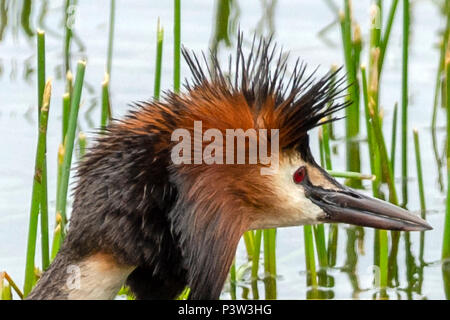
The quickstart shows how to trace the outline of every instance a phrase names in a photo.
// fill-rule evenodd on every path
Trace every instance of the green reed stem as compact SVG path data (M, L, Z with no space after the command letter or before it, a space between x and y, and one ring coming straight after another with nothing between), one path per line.
M447 259L447 261L444 261L442 265L442 273L444 288L445 293L447 301L448 300L450 300L450 263Z
M41 239L42 261L42 266L43 270L47 269L49 265L49 244L48 221L48 207L47 176L46 151L44 157L44 161L42 171L42 177L41 200L40 207ZM40 114L43 104L43 98L45 86L45 33L39 29L37 32L37 68L38 100L38 119L40 119Z
M325 233L325 229L323 224L313 225L314 236L319 262L320 268L326 268L328 265L328 256L326 242ZM325 160L324 157L324 149L325 147L323 139L322 129L325 129L326 124L319 128L319 143L321 158L321 163L323 167ZM329 136L327 130L327 146L329 152ZM329 153L327 157L330 157ZM329 158L328 161L332 161Z
M2 282L4 278L9 284L11 288L13 288L16 293L19 297L21 299L25 298L24 297L23 294L17 285L9 275L7 272L4 272L0 273L0 285Z
M70 48L72 36L72 26L73 22L72 20L74 16L73 17L73 12L71 12L71 0L67 0L65 1L64 10L64 62L65 72L69 71L71 69L70 66Z
M316 245L318 253L319 261L319 265L323 268L325 263L329 266L334 266L336 263L337 252L338 228L338 224L331 224L329 228L328 235L328 246L325 246L325 234L320 238L317 236L321 236L322 232L320 229L324 228L322 225L319 229L320 232L315 232L316 238ZM332 175L334 173L330 173L332 169L331 153L330 142L330 135L331 123L327 123L321 127L323 131L322 138L323 136L323 143L324 165L327 171ZM355 177L344 177L348 179L352 179ZM322 256L326 255L326 259L327 260ZM335 175L337 172L334 172ZM316 231L316 228L313 229ZM333 84L334 87L334 81Z
M396 102L394 109L392 124L391 144L390 161L390 165L392 170L392 174L394 178L395 176L395 163L396 147L397 127L398 106Z
M34 265L36 246L37 231L38 225L39 207L42 197L42 176L45 162L46 144L46 138L48 119L51 90L51 81L48 80L44 90L42 107L40 113L38 143L37 147L35 165L35 171L33 181L33 187L31 204L28 236L26 262L24 289L24 295L26 296L31 290L35 280Z
M60 245L61 225L61 217L60 213L56 212L55 219L56 223L55 224L55 229L53 233L53 237L51 253L51 260L53 260L59 250ZM56 199L58 199L61 192L60 184L61 186L62 167L64 160L65 149L64 148L64 143L60 143L59 145L57 159L58 168L57 171L57 184ZM56 229L59 225L59 234L56 233Z
M70 98L72 97L73 91L73 75L71 71L69 69L66 74L66 87L65 89ZM70 111L70 106L69 109Z
M317 255L318 253L319 266L322 268L326 268L328 265L328 258L326 245L325 232L324 226L323 224L313 225L314 236L316 243Z
M442 192L444 187L443 182L442 172L441 170L442 166L442 162L439 153L437 142L436 128L437 112L439 100L439 93L441 86L441 79L445 57L445 46L444 41L441 41L440 46L440 57L438 67L435 80L435 87L433 105L432 119L431 124L431 128L433 148L435 158L437 166L438 179L439 187Z
M323 139L322 128L320 127L318 131L319 135L319 140L318 138L319 143L319 147L320 163L322 167L325 167L325 158L324 154Z
M380 287L382 288L386 288L388 284L388 234L386 230L379 230L380 255L379 259L380 277Z
M383 68L384 59L391 32L393 22L398 4L398 0L393 0L389 11L386 27L380 43L380 49L379 68L379 72L381 75L382 66Z
M1 285L0 288L0 300L11 300L13 299L12 295L11 286L8 284L4 285L6 286Z
M450 48L447 48L445 63L446 89L447 98L446 102L447 120L447 146L446 150L447 164L447 201L446 214L444 226L443 246L442 255L443 260L450 259L450 97Z
M254 251L254 235L252 230L245 232L243 235L243 236L248 258L250 261Z
M330 170L327 170L328 173L332 176L336 178L358 179L361 180L375 180L376 177L374 175L370 174L364 174L357 172L342 172Z
M276 299L277 294L276 283L276 229L268 229L264 231L264 257L265 279L265 287L266 299Z
M37 98L38 104L38 113L42 109L43 97L45 85L45 64L46 66L45 59L45 32L38 29L37 34L37 84L38 88L37 92L38 96Z
M181 49L181 7L180 0L174 0L174 90L177 94L180 89L180 71Z
M30 0L25 0L21 2L23 3L21 11L21 25L23 30L28 37L31 37L35 34L30 26L30 19L32 7L32 1Z
M155 72L154 93L154 98L155 100L159 100L160 96L161 78L162 62L163 46L164 35L164 31L163 27L160 26L160 21L158 17L157 30L157 42L156 57Z
M57 212L62 216L61 227L61 232L64 236L64 227L67 221L66 210L67 197L70 174L70 170L72 162L72 158L78 115L82 90L86 63L83 61L78 61L77 71L70 110L69 123L67 131L67 135L64 148L65 150L61 173L60 192L57 202Z
M185 289L183 291L175 300L187 300L189 297L190 293L190 289L189 287L185 287Z
M369 110L369 97L366 72L366 66L361 66L362 83L363 91L363 95L365 114L365 118L367 131L367 135L369 154L370 165L371 171L375 178L372 182L372 189L374 197L378 197L378 191L380 178L377 174L376 166L380 163L376 161L376 154L377 156L376 150L378 150L375 144L373 128Z
M40 216L41 232L41 249L42 269L45 270L49 267L50 263L49 242L48 212L48 209L47 176L46 155L45 155L43 167L42 177L41 202Z
M115 23L115 0L110 0L110 6L109 27L108 39L107 56L107 62L106 71L109 76L111 76L112 61L113 49L114 29Z
M251 277L253 292L253 298L255 299L259 299L258 289L257 285L258 277L259 261L260 257L262 234L262 230L256 230L255 232L254 243L254 248L252 258L252 262Z
M307 274L307 279L309 278L312 287L316 288L318 286L316 269L315 264L314 246L312 230L312 225L303 225L304 232L305 254L305 258ZM309 286L309 280L308 283Z
M369 146L371 167L373 174L379 171L375 168L381 165L381 171L389 186L391 200L396 200L395 186L393 184L392 173L384 139L381 129L380 117L376 112L377 108L378 86L378 69L377 64L378 58L376 53L380 51L377 47L374 52L375 54L372 60L373 65L370 67L373 73L370 85L370 92L368 89L365 67L361 67L362 75L364 101L366 117L366 122ZM375 234L374 249L374 255L375 265L378 265L380 269L380 285L382 289L387 286L388 278L388 238L387 231L383 230L376 230ZM376 178L373 182L373 193L375 197L379 197L378 188L380 179ZM379 162L377 162L374 155L371 150L379 150Z
M328 122L327 124L326 124L322 126L323 130L323 147L325 164L325 168L330 171L331 169L332 171L331 153L330 142L330 127Z
M344 0L345 12L339 14L344 52L346 71L347 69L347 79L349 86L347 99L353 103L350 106L346 108L346 151L347 171L360 172L360 164L358 143L355 141L359 132L359 98L356 75L355 59L359 61L359 50L354 48L358 48L357 41L353 42L352 37L350 2L349 0ZM361 182L357 180L349 180L348 184L353 187L361 187Z
M102 83L102 96L101 127L103 130L108 124L108 122L111 118L111 111L109 93L109 75L107 72L104 77L104 79Z
M236 300L236 263L234 259L230 271L230 295L232 300Z
M403 0L403 26L402 49L402 133L402 202L402 206L406 207L408 200L408 188L407 184L408 172L407 162L408 150L407 146L408 118L408 63L409 33L410 13L409 4L409 0Z
M328 236L327 255L328 263L330 267L332 267L336 265L337 255L337 247L338 235L339 231L338 224L331 224L329 228Z
M374 135L377 141L377 144L380 151L380 156L382 172L387 183L389 190L389 201L394 204L398 206L398 200L395 186L389 159L385 142L381 127L380 119L377 115L373 113L373 107L372 109L369 102L370 114L371 114L374 131Z
M61 244L62 235L61 228L61 223L62 219L60 215L58 213L56 220L57 221L56 226L53 233L52 252L51 253L51 260L53 260L56 256L60 248Z
M65 93L63 96L63 102L62 129L62 141L64 144L64 141L67 131L69 121L70 107L70 95L69 93Z
M230 46L231 44L229 37L230 22L230 15L234 0L216 0L215 10L216 12L214 21L215 25L213 33L211 38L210 45L211 53L216 54L220 43L223 42L226 46Z
M86 147L87 143L86 140L86 136L83 132L79 132L78 136L79 146L79 156L80 160L85 155L86 151Z
M415 153L416 161L417 175L419 192L421 211L422 217L423 219L426 211L426 209L424 191L423 180L422 169L420 153L419 134L417 129L414 129L413 132L414 141Z

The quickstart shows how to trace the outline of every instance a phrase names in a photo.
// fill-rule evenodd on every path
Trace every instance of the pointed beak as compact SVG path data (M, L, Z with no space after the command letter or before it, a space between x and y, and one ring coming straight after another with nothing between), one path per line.
M366 196L343 186L341 190L331 190L309 185L305 189L308 198L325 212L325 216L318 219L323 222L335 223L339 222L368 227L391 230L412 231L420 231L431 230L432 228L426 221L415 215L401 208L384 201Z

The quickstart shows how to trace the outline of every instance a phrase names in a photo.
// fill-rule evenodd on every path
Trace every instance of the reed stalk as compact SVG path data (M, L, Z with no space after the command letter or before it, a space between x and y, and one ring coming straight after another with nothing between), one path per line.
M9 285L16 293L18 295L20 299L23 299L24 297L23 293L21 291L17 285L10 276L7 272L1 272L0 275L0 286L3 282L3 279L7 281ZM0 292L2 291L1 289Z
M331 170L327 170L328 173L332 176L336 178L358 179L361 180L371 180L372 182L377 177L371 174L365 174L357 172L342 172Z
M314 237L319 261L319 265L322 269L328 267L328 256L326 243L325 232L325 228L323 224L313 225ZM324 126L319 128L319 146L321 161L321 166L323 167L325 166L324 147L322 130L326 124ZM329 150L329 144L328 147Z
M436 75L433 106L432 119L431 127L432 135L433 149L437 165L438 173L438 181L441 192L444 190L444 186L442 172L442 161L440 157L437 144L436 125L437 115L437 111L439 100L439 93L441 86L441 79L444 71L445 59L447 44L450 32L450 5L446 1L444 9L446 13L446 24L443 33L442 38L439 44L440 49L439 52L439 61ZM442 99L442 106L445 107L444 104L444 99Z
M323 147L324 157L325 167L328 171L332 170L331 154L330 141L330 123L329 123L322 125L323 133Z
M379 230L379 239L380 255L379 259L380 277L380 288L383 289L387 287L388 283L388 232L385 230Z
M39 114L42 107L44 90L45 88L45 67L46 63L45 58L45 32L41 30L37 30L37 84L38 88L37 92L38 110Z
M245 245L247 252L247 256L250 261L254 251L254 235L252 230L245 232L243 235Z
M230 271L230 295L232 300L236 300L236 263L234 259Z
M317 250L318 250L319 263L322 268L325 263L329 266L335 266L336 262L337 252L338 228L338 224L331 224L329 228L328 235L328 244L327 248L324 243L323 245L321 242L325 243L325 236L323 235L321 239L324 239L321 241L316 241ZM324 163L323 165L330 174L334 175L331 173L332 169L331 152L330 143L331 127L331 123L325 123L321 128L323 131L322 138L323 136L323 153ZM346 176L345 179L354 179L354 176ZM332 66L331 70L332 72L336 71L336 67ZM333 173L339 176L339 173L335 172ZM334 78L332 87L334 87ZM326 259L324 258L324 254L326 254Z
M75 136L77 125L77 121L83 84L86 63L83 61L78 61L77 71L70 110L69 123L67 131L67 135L64 148L64 158L61 171L60 192L57 199L56 210L61 216L61 235L64 236L64 228L67 221L66 212L66 208L68 189L70 174L70 170L72 162L72 158Z
M265 299L276 299L277 295L276 280L276 229L268 229L263 231L264 239L264 257L265 279Z
M309 286L310 284L313 288L317 288L318 284L317 275L315 264L314 245L312 231L312 225L303 225L304 233L305 255L306 268L307 274L307 280Z
M314 236L316 244L316 248L318 255L318 259L320 268L324 268L328 267L328 258L326 245L325 232L324 225L322 224L318 224L313 226Z
M319 127L318 132L319 140L318 138L319 144L319 149L320 163L322 167L325 167L325 159L323 143L323 136L322 129L323 128Z
M215 54L218 52L219 45L222 41L226 46L230 46L231 44L229 37L230 22L230 15L234 0L217 0L215 6L215 24L213 32L210 43L210 48L212 53Z
M408 153L407 143L408 121L408 59L409 37L409 25L410 17L409 0L403 0L403 25L402 48L402 90L401 94L402 100L402 114L401 112L402 119L401 123L402 153L402 206L406 208L408 201L408 187L407 183L408 175L408 163L407 159Z
M252 257L252 261L251 278L252 284L253 298L255 299L259 299L258 286L257 287L258 276L259 262L261 249L262 235L262 230L256 230L255 232L254 243L254 248Z
M447 97L450 97L450 44L446 54L445 65L446 88L445 88L447 95L446 103L447 119L447 144L446 148L447 166L447 195L446 214L444 226L442 257L443 260L450 259L450 137L450 99Z
M110 77L111 75L113 48L114 31L115 21L115 0L110 0L110 6L109 27L108 38L107 55L107 59L106 72Z
M378 65L380 76L383 65L385 55L389 40L391 32L393 22L398 4L399 0L393 0L390 8L386 25L383 36L382 36L380 44L380 56ZM381 24L380 27L381 29Z
M181 0L174 0L174 92L178 93L180 89L180 70L181 48Z
M387 183L389 190L389 201L394 204L398 206L398 200L396 190L389 159L385 142L381 127L381 124L379 118L376 114L372 112L373 110L369 104L370 112L372 119L373 126L376 140L377 140L377 144L380 151L380 156L382 172L383 176Z
M42 267L45 271L49 265L49 244L48 221L48 202L47 179L47 174L46 153L45 151L42 172L41 198L40 209L41 237L41 247ZM43 98L45 87L45 33L39 29L37 32L37 63L38 105L38 119L40 119L40 113L43 106Z
M73 23L70 11L71 11L71 0L67 0L65 1L64 10L64 66L66 74L71 68L70 67L70 50L72 35L72 23Z
M101 128L103 129L107 127L108 123L111 118L111 111L109 93L109 74L105 73L104 79L102 83L102 96L101 123Z
M378 87L379 79L378 75L379 48L374 48L373 53L371 70L373 70L370 81L370 86L367 86L367 81L365 72L365 68L361 68L362 72L363 88L364 99L366 114L366 123L368 132L369 150L378 149L379 162L376 162L374 157L370 154L372 172L378 172L376 166L380 167L383 178L387 183L389 188L389 197L391 203L398 204L397 196L391 167L382 130L380 117L376 110L378 110ZM388 238L387 231L383 230L376 230L375 235L374 249L375 264L379 266L380 270L380 285L382 289L386 287L388 282L388 271L389 265L388 252ZM396 257L396 249L398 244L397 235L393 236L395 243L391 251L392 257ZM378 184L380 180L375 179L373 192L375 197L379 197L378 190Z
M79 132L78 136L79 144L79 157L80 159L83 158L86 152L86 147L87 143L86 140L86 136L83 132Z
M62 218L60 214L57 214L56 217L56 226L53 233L52 251L51 254L51 260L53 260L56 256L60 248L61 244L62 234L61 227Z
M164 31L163 27L161 27L159 18L158 17L157 28L157 36L156 57L155 72L154 93L154 98L155 100L159 100L160 96L161 78L162 62L163 46L164 35Z
M68 92L69 97L71 97L73 92L73 75L71 71L69 69L66 74L66 89L65 87L67 94ZM69 104L69 109L67 110L70 110L70 106Z
M24 288L23 292L25 297L31 291L35 278L34 267L35 269L35 261L36 243L38 223L39 209L42 197L42 175L45 162L46 144L46 137L50 102L51 88L51 81L48 80L44 89L42 106L40 114L38 142L37 146L33 184L28 235L26 261L25 275Z
M356 172L360 172L360 166L359 147L356 141L359 131L359 98L355 65L355 60L359 60L358 41L352 41L352 24L350 4L350 0L344 0L345 11L339 14L345 61L345 64L347 72L347 79L349 86L347 99L353 103L350 106L346 108L346 148L347 170ZM353 187L361 187L361 182L357 180L348 180L348 184Z
M50 266L49 240L48 213L47 175L46 154L45 152L44 159L42 175L41 196L40 212L41 238L41 249L42 269L45 270Z
M416 163L417 175L419 194L420 201L421 213L422 218L425 218L425 215L426 209L424 191L423 180L422 169L420 153L419 135L418 131L415 127L413 130L414 143L415 151Z
M375 197L379 197L379 187L380 181L379 170L376 168L379 167L378 154L378 149L375 143L372 122L369 110L369 95L367 81L366 71L366 67L362 64L361 69L362 82L363 92L363 97L365 113L365 117L367 133L367 137L369 153L369 158L371 171L375 178L372 182L372 192Z
M437 141L436 126L437 114L439 99L439 93L441 86L441 79L442 73L445 57L445 46L444 41L440 41L440 57L438 65L438 69L436 75L434 96L432 118L431 125L432 141L434 154L437 166L438 180L439 186L441 191L443 191L444 187L442 172L442 163L438 148Z
M394 178L395 176L395 162L396 148L397 128L397 123L398 107L397 102L394 107L394 110L392 123L391 144L390 161L390 165L392 170L392 174Z
M63 112L62 121L63 119L62 126L62 138L61 142L64 143L64 140L66 136L68 126L70 110L70 95L68 92L63 95Z
M0 300L12 300L12 295L11 286L8 284L4 285L0 285Z

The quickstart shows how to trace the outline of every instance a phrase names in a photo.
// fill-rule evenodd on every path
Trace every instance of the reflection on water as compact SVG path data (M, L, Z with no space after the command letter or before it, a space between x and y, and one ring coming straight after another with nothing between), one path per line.
M441 149L442 133L439 126L439 109L434 116L438 125L430 131L428 124L431 115L434 85L433 80L424 82L416 75L429 74L434 79L434 66L438 64L439 53L420 46L422 34L416 33L417 29L426 29L423 34L433 35L443 26L435 19L439 8L433 3L416 3L414 9L412 56L411 94L417 101L412 101L411 126L416 125L422 129L423 141L432 142L423 155L430 209L428 217L436 230L421 234L389 233L392 244L389 254L388 289L379 289L377 269L378 261L378 233L359 227L339 227L330 237L336 237L337 249L329 251L330 268L318 268L318 287L314 288L305 267L301 229L277 230L277 276L265 275L262 251L259 277L250 280L251 263L239 253L234 274L237 282L232 282L223 296L241 299L307 298L312 299L357 298L397 299L450 298L450 262L440 264L441 227L444 213L442 167L444 154ZM22 149L33 150L35 137L34 90L36 73L35 36L37 28L45 30L47 37L48 72L56 79L55 87L63 87L67 72L79 57L88 58L88 72L83 93L83 104L79 125L84 132L98 127L99 84L103 74L106 33L108 1L88 2L60 1L0 0L0 83L4 85L0 92L0 112L0 121L3 125L3 135L11 139L2 150L12 150L0 166L0 174L7 179L0 181L0 235L18 242L0 251L0 270L6 268L20 282L23 272L23 241L26 237L26 216L32 160L27 160L33 152L25 153ZM293 3L281 0L240 1L236 0L218 0L204 8L195 1L184 0L182 12L183 43L204 49L209 42L210 49L222 56L233 49L239 27L247 33L267 36L274 34L282 46L293 51L292 56L300 55L323 65L325 70L333 63L342 63L335 2L311 0ZM152 40L143 36L145 30L153 32L153 20L149 25L144 17L156 12L166 17L165 28L170 31L171 6L149 2L145 6L135 1L118 2L114 63L112 99L118 114L125 112L127 102L138 99L141 92L149 92L148 79L152 79L151 60L146 52L154 52ZM401 15L394 26L394 38L386 62L384 95L393 97L385 106L395 105L391 100L398 99L399 85L399 42ZM337 168L344 169L346 165L342 122L332 126L333 162ZM365 165L367 149L362 126L360 134L352 145L361 152L362 171L369 170ZM354 10L361 23L367 15L368 1L354 2ZM416 182L411 169L410 196L415 197ZM165 52L170 52L170 32L166 32ZM58 135L49 137L49 148L57 145ZM418 210L418 199L411 199L410 209ZM61 111L57 113L49 122L58 123ZM196 35L194 31L200 25L207 26ZM392 117L391 107L384 109L388 117ZM28 100L21 99L16 91L21 91ZM391 120L387 119L385 125L388 133ZM60 99L55 95L54 104L60 103ZM13 232L9 230L13 220L15 224ZM20 114L24 117L14 117L9 114ZM172 85L165 79L167 89ZM7 243L4 238L0 238L0 243ZM13 173L20 167L20 174Z

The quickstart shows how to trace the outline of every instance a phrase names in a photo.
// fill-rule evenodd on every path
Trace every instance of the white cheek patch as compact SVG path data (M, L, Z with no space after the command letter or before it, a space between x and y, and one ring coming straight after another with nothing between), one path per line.
M306 197L303 186L295 183L293 179L293 176L296 170L303 165L305 165L303 161L295 161L295 163L289 162L281 164L281 165L276 185L277 193L279 194L282 201L282 207L285 207L286 211L295 224L295 225L302 224L311 224L318 223L318 218L324 215L323 210Z
M274 205L274 212L266 212L262 213L264 218L253 222L251 229L257 229L295 226L307 224L315 224L320 223L319 218L325 216L323 210L306 197L303 186L295 183L293 179L294 172L300 167L305 164L300 158L296 158L281 162L277 174L272 176L272 192L276 195L277 201Z

